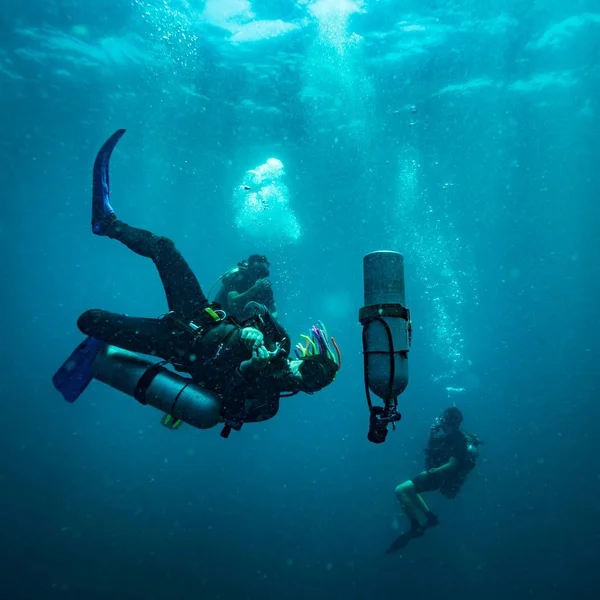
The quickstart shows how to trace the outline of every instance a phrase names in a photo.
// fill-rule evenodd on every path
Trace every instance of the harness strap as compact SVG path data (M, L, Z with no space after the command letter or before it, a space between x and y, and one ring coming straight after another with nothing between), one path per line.
M165 370L163 365L167 364L167 361L161 361L161 362L154 364L145 371L138 381L133 395L136 400L143 405L147 405L146 396L147 391L155 378L161 371Z

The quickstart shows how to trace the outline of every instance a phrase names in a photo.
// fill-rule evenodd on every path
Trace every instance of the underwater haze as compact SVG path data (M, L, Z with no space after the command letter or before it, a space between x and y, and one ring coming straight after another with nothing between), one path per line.
M600 7L595 0L54 0L3 1L0 22L0 180L4 206L0 219L4 291L0 418L0 599L5 600L139 600L180 598L270 600L454 598L514 599L597 598L600 536L600 413L598 296L600 292ZM76 318L91 307L153 318L168 312L163 290L153 263L90 231L92 165L102 143L120 127L128 131L111 157L111 201L121 219L175 240L206 291L226 271L253 253L267 255L280 320L295 341L320 319L340 346L343 364L335 383L317 394L282 399L278 416L220 437L221 426L201 431L185 424L174 432L160 425L161 413L95 380L75 404L66 403L52 385L52 376L81 340ZM359 310L363 305L363 256L377 250L396 250L405 258L406 300L413 322L409 385L398 401L403 418L382 445L367 441L369 414L365 395ZM463 411L465 428L484 440L476 467L455 500L426 495L441 524L393 555L385 551L407 525L393 490L421 471L430 424L452 403Z

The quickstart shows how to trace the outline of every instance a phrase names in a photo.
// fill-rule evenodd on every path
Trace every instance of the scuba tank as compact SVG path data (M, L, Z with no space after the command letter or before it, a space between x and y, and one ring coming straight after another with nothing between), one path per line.
M467 460L469 465L471 465L470 470L474 467L479 456L479 447L483 442L474 434L464 433L467 440Z
M214 289L219 282L223 285L217 294L218 298L219 297L223 289L231 278L245 268L247 268L247 262L243 261L235 267L233 267L218 277L214 282L210 288L207 294L207 299L209 299ZM218 302L217 297L214 301Z

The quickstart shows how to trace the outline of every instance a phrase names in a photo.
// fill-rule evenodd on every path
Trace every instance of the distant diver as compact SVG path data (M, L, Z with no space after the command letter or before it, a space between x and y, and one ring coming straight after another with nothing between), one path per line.
M280 397L301 392L312 394L333 383L340 367L341 357L334 339L329 337L323 324L319 322L296 348L296 358L288 358L292 346L286 331L260 303L250 303L250 318L240 323L215 303L209 303L188 264L170 239L131 226L118 219L110 203L109 163L112 152L126 130L120 129L104 143L96 158L93 171L92 230L95 235L116 239L139 255L150 258L156 266L165 291L169 312L161 318L139 318L97 309L85 311L76 324L87 337L53 377L54 386L72 403L94 378L134 396L141 404L149 404L165 412L163 424L173 429L183 421L203 429L219 423L225 424L221 435L226 438L232 429L239 430L245 422L255 422L272 418L278 411ZM164 367L168 363L191 378L183 377ZM139 354L163 359L158 363L153 363Z
M219 277L206 296L211 297L212 288L220 282L221 285L214 299L228 315L238 320L242 320L248 317L246 308L249 302L262 304L273 317L277 319L277 310L271 283L268 278L270 274L270 264L266 256L252 253L247 259L242 261Z
M410 530L397 538L386 553L392 553L402 548L413 538L422 536L427 528L436 527L439 523L439 519L429 508L421 496L425 492L438 491L451 500L456 497L460 489L475 466L478 453L478 447L482 442L475 435L466 433L460 429L464 417L457 407L448 407L430 428L429 442L425 452L425 470L415 477L397 486L395 493L410 523ZM426 518L423 524L419 519L419 512Z

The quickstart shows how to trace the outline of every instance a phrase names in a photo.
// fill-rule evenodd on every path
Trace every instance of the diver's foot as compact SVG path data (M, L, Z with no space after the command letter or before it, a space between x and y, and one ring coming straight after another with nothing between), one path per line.
M435 527L439 525L439 523L440 523L438 518L435 514L430 511L426 514L427 520L426 528L432 527Z
M417 537L421 537L424 535L425 529L417 520L412 520L410 526L410 533L411 537L415 538Z
M107 236L109 227L112 222L117 219L114 211L107 200L104 206L100 207L96 207L96 210L93 209L92 216L92 232L96 235L103 236Z
M104 144L98 153L94 162L93 177L92 210L92 232L97 235L104 236L108 235L108 231L107 227L116 219L115 212L110 203L109 167L110 159L113 150L116 145L125 132L123 128L113 134Z
M112 237L111 234L114 229L114 224L117 218L114 212L110 213L98 220L92 220L92 230L95 235Z

